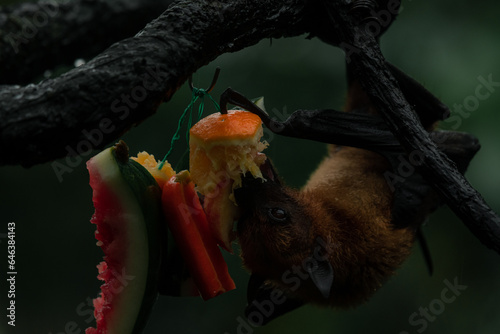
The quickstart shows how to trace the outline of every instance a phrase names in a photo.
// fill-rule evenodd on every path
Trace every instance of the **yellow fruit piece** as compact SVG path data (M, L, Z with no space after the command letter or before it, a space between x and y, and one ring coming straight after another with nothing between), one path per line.
M265 149L268 144L260 141L263 131L261 119L256 115L250 112L238 110L231 110L226 114L215 113L204 118L194 125L190 131L190 169L191 177L200 193L204 195L204 208L213 234L219 244L227 250L231 250L231 242L234 238L233 227L234 221L238 219L238 212L233 193L234 189L241 186L241 177L249 171L254 177L264 179L259 168L265 161L266 156L260 152Z
M163 188L163 186L170 178L176 174L171 165L167 162L165 162L161 170L158 169L158 165L160 164L160 161L156 161L154 155L148 153L144 151L138 154L137 157L131 157L131 158L146 168L151 174L155 179L160 187Z
M206 196L215 189L218 184L233 180L232 185L233 190L241 185L241 176L247 172L251 173L254 177L263 178L259 166L264 163L266 156L260 152L269 145L265 142L260 142L263 132L261 120L258 116L250 112L238 110L231 110L226 114L215 113L204 118L194 125L190 131L190 168L191 176L196 185L199 192Z

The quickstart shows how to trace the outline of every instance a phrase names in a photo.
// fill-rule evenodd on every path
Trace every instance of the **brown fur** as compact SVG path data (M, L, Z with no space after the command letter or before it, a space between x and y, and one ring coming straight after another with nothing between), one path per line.
M385 159L375 153L359 149L347 147L338 148L332 145L328 156L311 176L303 191L303 197L306 202L315 201L305 205L315 211L310 214L317 217L313 226L314 234L329 240L335 246L329 258L335 273L335 281L329 304L339 306L351 306L367 300L394 272L408 256L414 239L414 232L409 229L395 229L391 224L392 193L389 188L383 174L389 167Z
M299 191L271 182L256 185L254 191L250 186L241 202L246 213L237 226L245 266L255 273L267 278L274 284L305 301L339 307L354 306L367 300L394 272L409 255L414 239L414 228L396 229L391 223L391 211L393 195L383 175L390 167L385 158L378 154L357 148L329 145L329 154L310 177L304 188ZM333 269L334 279L329 299L325 299L304 271L305 263L312 258L319 239L322 249ZM375 113L359 85L353 83L350 87L346 110L365 108L364 112ZM282 224L269 220L266 209L280 207L288 211L289 219Z

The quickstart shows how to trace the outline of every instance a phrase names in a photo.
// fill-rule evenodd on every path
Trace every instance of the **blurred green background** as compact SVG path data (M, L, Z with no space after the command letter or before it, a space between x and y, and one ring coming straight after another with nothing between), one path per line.
M247 276L237 256L226 256L238 289L207 302L197 298L159 298L145 333L260 333L332 333L355 334L368 332L396 334L411 333L498 333L500 329L500 256L480 244L448 208L442 208L431 217L425 229L435 265L435 274L429 278L418 246L398 272L367 304L352 310L331 310L307 306L276 320L262 328L237 329L244 310ZM17 310L16 329L7 326L5 314L0 323L0 333L82 333L91 323L91 309L86 303L97 295L99 288L96 266L103 256L94 239L94 226L89 223L93 210L86 166L83 161L74 171L63 176L63 182L59 182L50 163L30 168L0 167L0 233L6 233L7 222L16 222L17 262L16 300ZM476 2L443 0L437 1L404 1L402 13L382 39L382 48L387 59L418 80L450 107L470 101L480 83L477 78L492 76L494 82L500 82L499 5L493 1ZM216 98L228 85L249 97L265 96L267 111L285 114L300 108L341 108L346 93L342 52L315 39L307 40L303 37L266 41L237 53L224 55L194 75L194 86L205 87L210 83L216 65L223 69L213 94ZM493 93L458 123L443 123L441 127L474 133L480 140L482 148L470 166L467 177L494 210L500 213L500 114L500 87L495 87ZM185 85L171 101L161 106L157 113L124 136L133 154L144 149L160 158L166 153L179 116L190 101L190 91ZM267 152L286 182L298 188L303 184L325 153L325 144L266 135L271 144ZM439 304L446 280L466 286L452 303ZM3 278L7 258L6 239L2 237L0 245ZM0 283L1 308L6 312L6 286L4 278ZM182 140L170 160L174 163L179 160L185 144ZM429 317L418 315L410 322L412 314L430 306Z

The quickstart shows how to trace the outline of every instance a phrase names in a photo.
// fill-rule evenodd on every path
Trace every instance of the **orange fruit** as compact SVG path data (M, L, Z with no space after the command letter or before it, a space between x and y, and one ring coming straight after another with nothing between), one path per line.
M194 139L199 138L207 145L220 143L226 145L228 140L235 141L235 140L252 141L259 140L254 137L259 131L262 132L262 123L260 118L251 112L239 110L230 110L227 114L215 113L204 118L194 125L190 130L190 134Z
M259 167L267 158L260 152L267 147L267 143L260 141L263 131L261 119L256 115L250 112L238 110L231 110L226 114L215 113L203 118L190 129L190 168L191 177L200 193L204 195L204 208L214 236L222 247L231 251L231 242L233 238L233 223L238 217L238 211L234 199L233 190L241 185L241 176L249 171L254 177L263 178Z

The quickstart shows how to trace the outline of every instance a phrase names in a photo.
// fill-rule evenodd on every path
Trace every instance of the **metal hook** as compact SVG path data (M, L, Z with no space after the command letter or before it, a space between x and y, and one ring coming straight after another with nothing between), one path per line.
M205 91L208 93L210 93L213 89L215 86L219 76L220 72L220 67L217 67L214 74L211 85ZM188 80L188 83L191 90L192 92L194 89L194 87L192 81L192 75L191 75Z

